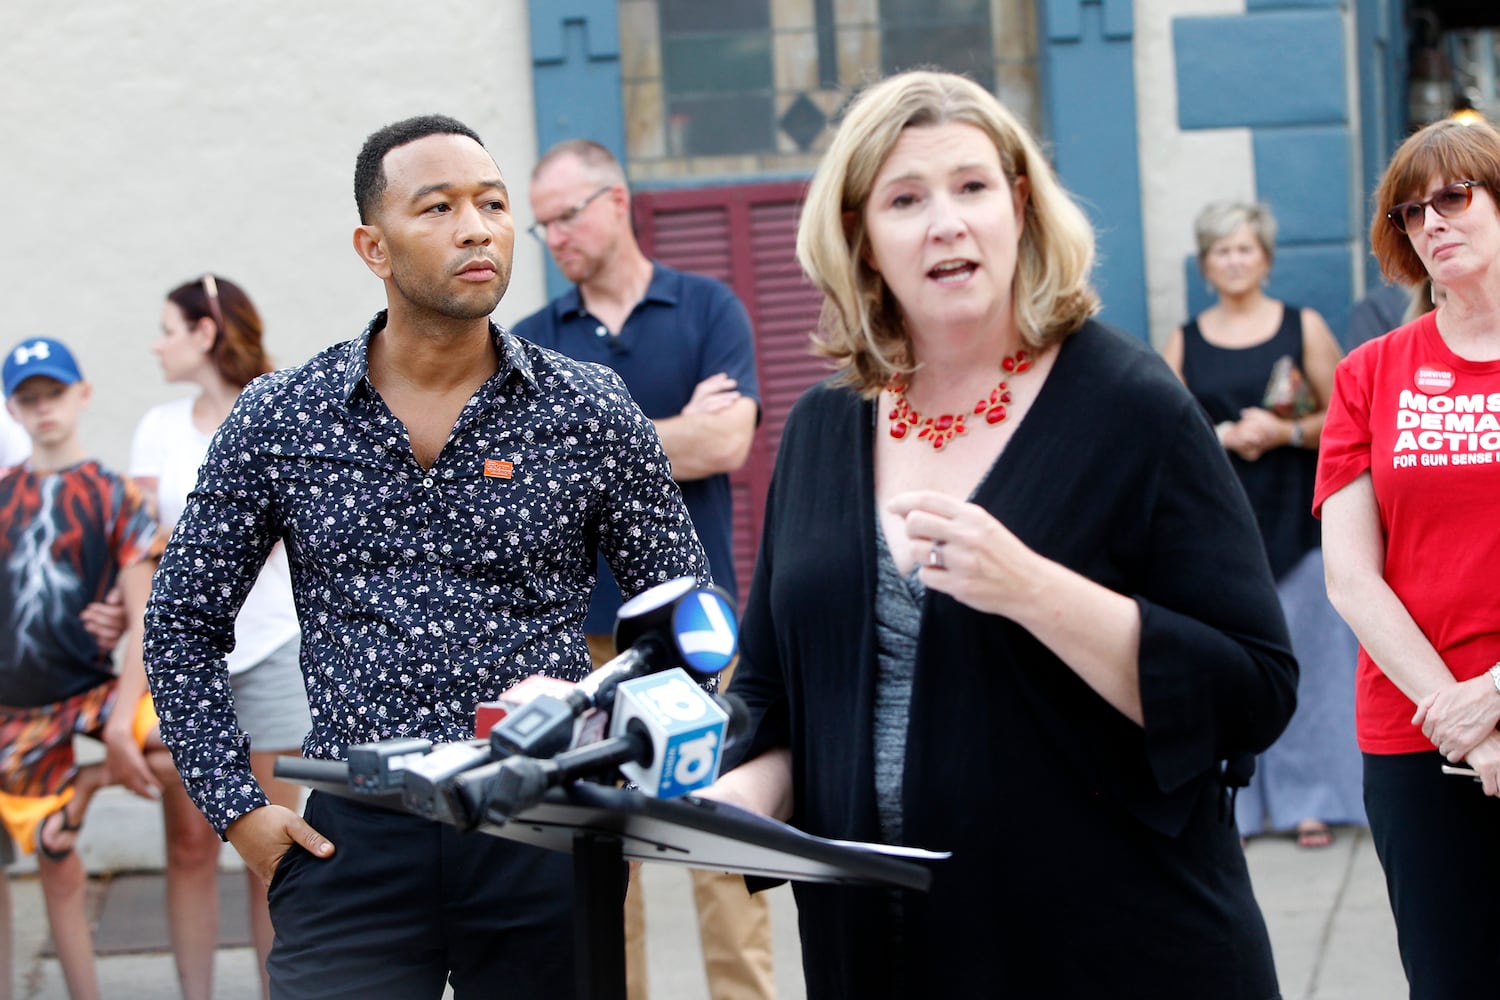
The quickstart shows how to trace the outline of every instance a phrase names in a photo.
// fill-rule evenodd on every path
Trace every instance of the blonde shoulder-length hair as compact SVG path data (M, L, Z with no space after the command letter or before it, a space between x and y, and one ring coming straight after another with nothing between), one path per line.
M1060 342L1100 308L1090 281L1095 245L1093 227L1060 184L1028 130L994 96L967 78L943 72L915 71L893 76L866 89L852 105L811 181L799 223L796 252L801 266L825 297L813 349L835 363L840 381L873 398L894 374L911 372L913 361L900 307L879 274L865 260L867 236L864 211L877 174L904 129L958 123L973 126L991 138L1009 183L1027 177L1029 190L1012 289L1014 318L1025 341L1037 350Z

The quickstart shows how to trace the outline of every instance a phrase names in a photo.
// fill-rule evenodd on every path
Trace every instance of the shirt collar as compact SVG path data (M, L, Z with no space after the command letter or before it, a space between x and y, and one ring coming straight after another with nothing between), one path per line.
M675 306L679 303L682 277L680 273L653 261L653 273L641 301ZM552 302L554 317L559 323L580 317L590 315L582 299L579 285L574 285Z
M368 350L371 337L385 327L388 318L387 310L380 310L369 322L359 337L349 341L343 390L343 397L346 403L350 401L360 385L366 381L368 373ZM489 329L492 340L497 346L500 359L496 378L503 382L513 371L535 386L537 380L529 358L514 335L490 319Z

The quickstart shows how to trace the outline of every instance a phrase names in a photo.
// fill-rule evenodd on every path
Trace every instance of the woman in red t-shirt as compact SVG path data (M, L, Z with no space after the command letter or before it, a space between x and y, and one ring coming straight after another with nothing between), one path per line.
M1413 999L1493 995L1500 969L1500 731L1500 587L1494 586L1500 555L1500 137L1492 127L1444 121L1419 130L1398 149L1376 193L1371 240L1385 276L1412 286L1430 277L1448 293L1439 309L1354 350L1339 366L1322 438L1314 507L1323 519L1328 595L1362 642L1357 680L1357 731L1365 760L1365 796L1369 822L1388 885L1402 957ZM1467 762L1478 779L1445 773L1445 765Z

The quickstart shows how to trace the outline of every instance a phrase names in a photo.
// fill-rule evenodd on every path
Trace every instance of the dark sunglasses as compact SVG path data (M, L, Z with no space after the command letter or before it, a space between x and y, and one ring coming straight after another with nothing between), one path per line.
M1429 206L1442 218L1452 218L1466 211L1472 203L1473 188L1485 186L1483 181L1463 180L1444 187L1427 200L1399 203L1385 214L1397 231L1407 233L1412 227L1419 228L1424 224L1426 211Z
M216 336L224 332L225 326L216 280L212 273L206 273L200 280L205 292L209 311L216 324Z

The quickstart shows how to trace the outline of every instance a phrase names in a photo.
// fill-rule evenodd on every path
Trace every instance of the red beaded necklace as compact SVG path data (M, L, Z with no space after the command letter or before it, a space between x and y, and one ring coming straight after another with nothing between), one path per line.
M961 413L922 417L910 404L905 394L910 385L909 376L895 375L885 387L894 396L895 404L889 415L889 434L897 440L905 439L915 428L917 438L927 440L935 450L940 450L953 438L966 432L965 414ZM1021 350L1001 360L1002 378L988 396L977 401L972 410L973 415L983 414L987 424L998 424L1007 418L1007 406L1012 401L1006 379L1011 375L1023 373L1032 366L1028 351Z

